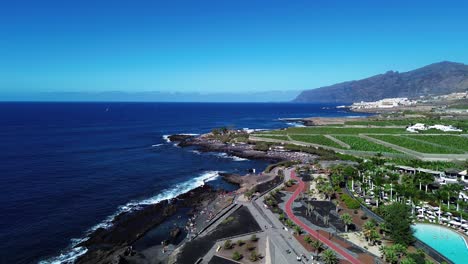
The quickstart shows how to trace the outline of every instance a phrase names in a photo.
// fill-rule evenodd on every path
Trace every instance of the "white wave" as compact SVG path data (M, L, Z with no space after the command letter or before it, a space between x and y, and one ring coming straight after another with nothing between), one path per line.
M39 264L63 264L74 263L76 259L87 252L87 249L84 247L78 247L76 248L72 248L62 253L58 256L45 260L39 261Z
M283 121L294 120L301 120L304 118L278 118L279 121Z
M164 200L171 199L190 191L198 187L203 186L206 182L214 180L220 176L219 171L205 171L205 172L196 177L176 185L170 189L166 189L159 194L153 197L139 201L133 201L119 207L115 213L109 216L100 223L94 226L87 231L85 237L78 239L72 239L69 247L61 252L60 255L53 257L49 259L40 261L39 264L66 264L73 263L79 257L88 251L85 247L75 247L76 245L89 239L89 235L94 231L100 228L104 228L106 229L111 227L113 219L120 214L125 212L129 212L140 209L144 205L149 205L156 204Z
M200 154L202 153L200 151L196 150L192 150L191 152L195 154L201 155Z
M247 161L248 159L235 156L231 156L234 161Z
M365 117L367 116L357 115L349 115L351 116L346 116L343 118L360 118Z
M248 159L243 158L232 155L229 155L225 153L217 153L213 155L217 156L221 158L224 158L231 159L235 161L247 161Z
M193 136L197 136L201 134L191 133L181 133L177 135Z
M164 145L162 144L155 144L150 147L158 147Z
M167 143L171 143L171 140L169 139L170 135L163 135L162 137Z
M305 125L299 122L287 122L286 124L290 126L297 127L306 127Z

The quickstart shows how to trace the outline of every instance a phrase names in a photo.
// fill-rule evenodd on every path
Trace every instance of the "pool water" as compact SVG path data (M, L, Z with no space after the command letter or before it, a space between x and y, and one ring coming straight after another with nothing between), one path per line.
M442 226L429 224L419 224L419 223L412 226L415 231L414 236L428 245L446 257L450 260L457 264L464 264L468 263L468 250L467 245L464 239L461 235L454 231L448 228Z

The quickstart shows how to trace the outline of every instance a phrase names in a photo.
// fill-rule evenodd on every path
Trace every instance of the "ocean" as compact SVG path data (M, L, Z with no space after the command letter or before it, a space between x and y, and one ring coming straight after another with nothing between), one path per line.
M76 257L81 252L70 250L72 246L85 238L95 228L108 226L113 217L120 212L138 209L139 205L153 203L170 198L201 185L206 178L211 180L207 183L216 187L230 189L234 188L217 177L219 172L230 172L245 173L249 168L263 169L268 165L265 161L251 160L214 153L200 153L191 148L180 148L167 141L167 135L179 133L198 134L209 132L213 128L219 127L269 129L301 125L297 123L289 123L280 119L316 116L357 116L342 109L336 109L331 105L275 103L0 103L0 263L63 263Z

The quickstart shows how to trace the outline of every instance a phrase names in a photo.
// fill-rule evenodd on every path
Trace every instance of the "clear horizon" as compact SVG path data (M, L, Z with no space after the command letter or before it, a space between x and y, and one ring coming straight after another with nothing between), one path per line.
M403 72L441 61L468 62L468 38L466 34L468 3L457 1L395 1L383 3L379 1L299 1L285 3L278 1L238 1L231 3L216 1L173 1L169 3L157 1L143 1L138 4L107 0L98 2L86 1L71 3L60 1L27 1L3 3L0 12L0 57L0 100L34 100L46 95L52 96L51 100L65 100L59 95L70 94L103 94L114 92L133 94L148 92L166 94L180 93L190 99L189 94L219 95L211 100L230 101L230 96L263 93L266 101L276 101L285 98L289 99L303 90L364 78L391 70Z

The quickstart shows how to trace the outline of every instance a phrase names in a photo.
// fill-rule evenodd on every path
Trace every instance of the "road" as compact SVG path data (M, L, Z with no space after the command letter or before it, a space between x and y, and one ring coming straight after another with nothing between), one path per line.
M318 232L312 229L301 221L301 220L294 215L292 211L292 205L294 201L303 189L305 185L303 181L297 177L294 170L290 170L290 177L295 180L300 184L291 197L286 203L286 213L290 219L308 233L314 237L345 258L345 259L354 264L359 264L360 261L336 245L324 236L320 236Z

